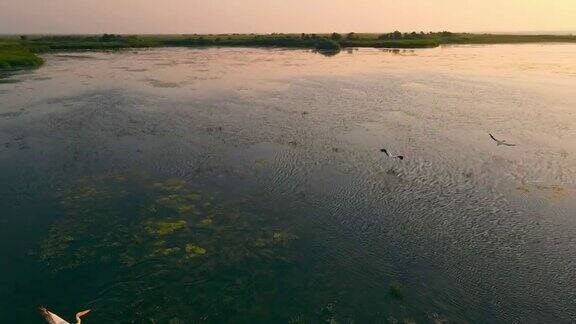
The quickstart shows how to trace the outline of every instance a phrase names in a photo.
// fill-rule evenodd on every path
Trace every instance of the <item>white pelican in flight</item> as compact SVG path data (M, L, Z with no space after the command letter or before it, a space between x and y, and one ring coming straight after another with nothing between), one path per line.
M40 307L40 312L44 317L47 321L50 324L72 324L67 321L61 318L57 315L49 311L45 308L44 307ZM81 318L90 312L90 310L86 310L77 313L75 319L76 317L76 323L74 324L81 324Z

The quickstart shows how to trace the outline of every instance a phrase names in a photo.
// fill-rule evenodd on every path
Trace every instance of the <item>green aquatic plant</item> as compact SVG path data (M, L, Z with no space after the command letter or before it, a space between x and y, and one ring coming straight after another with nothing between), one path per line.
M196 210L196 203L202 199L201 195L195 192L188 192L186 193L171 194L164 196L162 196L156 199L156 204L157 204L166 208L170 208L176 210L180 214L192 212ZM206 206L206 203L203 205Z
M257 238L252 241L252 246L257 247L255 248L260 248L264 247L268 245L266 240L261 238Z
M181 190L184 186L185 185L185 181L177 179L169 179L167 180L162 182L158 182L154 183L154 187L158 188L165 191L177 191Z
M54 223L48 235L42 242L39 255L46 263L76 266L89 262L92 257L99 259L105 253L106 259L130 267L152 256L158 257L174 255L180 252L174 247L181 247L187 256L204 255L208 249L215 251L213 262L225 264L251 258L257 258L285 260L287 256L274 250L284 248L299 237L286 230L264 230L266 217L253 215L245 217L237 211L230 210L226 211L196 191L187 189L183 181L173 179L155 182L142 174L116 174L92 179L79 179L78 184L62 191L61 199L67 215ZM192 236L199 244L183 243Z
M264 166L268 163L267 159L261 158L255 160L255 165L260 167Z
M288 322L290 324L306 324L309 322L301 315L297 315L292 317L291 317Z
M200 221L200 224L206 226L212 225L213 221L211 218L205 218Z
M145 224L146 231L150 234L153 235L163 236L171 234L177 231L181 230L187 226L187 222L184 220L175 220L177 221L169 222L165 221L153 222L148 221Z
M299 239L297 238L299 237L293 234L294 233L287 232L274 232L272 238L273 242L279 243L291 241Z
M188 213L194 210L195 208L195 206L191 204L182 204L177 206L176 205L176 209L179 213L183 214L184 213Z
M45 61L37 55L25 48L16 46L4 47L0 46L0 71L5 70L10 70L26 68L33 68L41 66Z
M168 256L176 254L181 251L181 248L179 247L172 247L168 248L160 248L153 250L152 255L151 253L150 257L164 256Z
M191 258L193 257L205 255L207 253L206 249L203 248L193 244L187 243L185 249L187 257Z
M42 243L40 257L43 260L49 260L65 252L74 240L73 236L67 235L62 235L54 230L49 233L49 238Z
M523 184L515 189L525 194L535 193L536 192L546 194L547 198L555 200L560 200L565 198L569 196L569 192L564 186L558 185L551 185L537 184L533 185L527 184Z
M82 200L90 199L96 197L100 194L101 194L98 190L98 189L92 186L84 186L68 191L62 201L64 203L73 203Z
M82 179L58 192L58 198L62 203L62 216L51 224L48 234L40 241L38 253L29 256L37 256L42 265L56 277L95 272L93 280L109 280L110 273L143 278L133 285L128 281L106 295L114 300L113 294L118 293L118 299L131 303L139 303L126 296L139 296L138 301L154 301L158 308L147 305L130 305L157 322L168 322L174 313L174 304L189 310L190 303L194 303L197 314L190 315L193 321L199 321L208 314L216 321L225 321L229 314L262 314L249 297L261 284L269 285L292 269L297 256L292 243L298 238L284 220L267 214L244 211L233 204L212 199L209 195L197 191L180 181L157 181L141 174L118 174ZM181 292L169 292L170 282L186 280ZM191 211L181 207L187 205L195 206ZM276 296L281 290L265 292ZM126 281L115 276L114 280Z
M393 298L399 300L404 298L403 293L403 289L402 285L398 282L393 282L389 285L389 289L388 294Z

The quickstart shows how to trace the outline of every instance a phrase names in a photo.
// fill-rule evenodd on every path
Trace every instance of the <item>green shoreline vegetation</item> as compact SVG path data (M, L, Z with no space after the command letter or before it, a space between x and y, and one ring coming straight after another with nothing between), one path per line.
M0 36L0 70L8 70L37 67L42 65L44 61L37 55L48 52L97 50L113 50L135 48L174 47L264 47L303 48L312 49L327 55L337 54L342 48L353 47L394 48L430 48L452 44L508 44L553 42L558 43L576 43L576 36L570 35L526 35L480 34L441 32L433 32L427 33L421 32L403 33L396 31L392 33L378 34L352 33L344 34L333 33L329 34L244 34L176 35L116 35L112 34L96 35L47 35L25 36Z
M26 68L32 68L41 66L45 62L42 58L28 50L23 48L14 47L5 49L0 47L0 71L5 70L12 70Z

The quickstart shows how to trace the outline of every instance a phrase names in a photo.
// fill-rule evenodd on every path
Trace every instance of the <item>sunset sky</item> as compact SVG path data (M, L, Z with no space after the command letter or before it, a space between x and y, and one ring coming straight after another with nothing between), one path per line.
M19 33L205 33L333 32L385 32L397 29L403 31L429 31L433 30L468 31L576 31L576 0L162 0L0 0L0 34Z

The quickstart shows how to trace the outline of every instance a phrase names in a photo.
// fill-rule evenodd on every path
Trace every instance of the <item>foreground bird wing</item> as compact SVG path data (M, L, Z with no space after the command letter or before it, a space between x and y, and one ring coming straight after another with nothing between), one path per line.
M501 142L495 138L492 134L489 134L492 139L497 142Z
M81 321L81 317L85 316L87 314L92 310L89 309L87 310L81 311L76 314L76 318L79 324Z
M49 311L45 308L44 307L40 307L40 312L44 317L47 321L50 324L70 324L70 323L61 318L57 315Z

